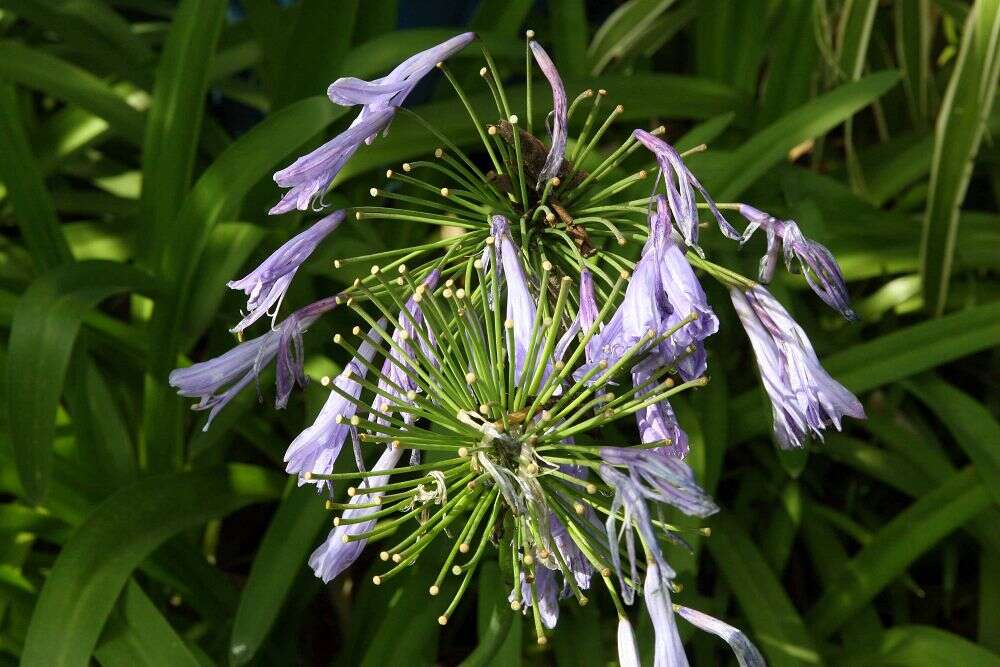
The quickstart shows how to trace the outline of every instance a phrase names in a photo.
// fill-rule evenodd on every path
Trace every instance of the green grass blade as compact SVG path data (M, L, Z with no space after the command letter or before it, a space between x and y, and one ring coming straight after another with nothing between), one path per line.
M52 267L71 260L72 256L56 215L54 203L45 185L42 173L32 151L21 117L20 106L13 86L0 80L0 179L5 185L27 248L40 268Z
M516 613L512 613L507 601L507 593L499 567L495 561L491 560L480 565L477 601L478 644L475 650L460 663L460 667L487 667L498 663L505 664L514 664L520 660L520 632L516 633L517 643L508 640L515 634L513 625L520 625L520 619Z
M55 417L76 336L85 312L110 295L130 291L153 292L152 278L130 265L101 261L89 261L58 267L38 278L24 293L14 313L9 346L8 380L9 384L8 409L15 462L27 499L37 503L44 495L50 474L52 443L55 432Z
M909 667L936 667L940 665L965 665L979 667L1000 667L1000 658L994 653L956 634L935 627L920 625L900 625L890 629L886 632L875 653L869 656L852 656L842 664L862 666L875 665L905 665Z
M164 251L164 245L170 238L170 225L190 186L204 113L206 94L213 55L225 15L226 3L222 0L183 0L177 9L157 68L156 79L143 148L142 193L140 203L140 255L148 266L156 266L156 260Z
M311 486L293 488L278 508L259 547L241 596L234 621L230 646L230 659L232 664L241 665L253 659L272 627L297 575L302 569L315 545L317 535L323 525L327 524L331 516Z
M674 0L629 0L616 9L597 30L587 52L588 68L591 74L596 76L604 72L612 62L624 59L641 40L646 33L647 28L655 22L657 18L673 4Z
M820 58L813 27L814 3L789 0L783 4L782 12L774 32L769 51L769 68L763 93L763 101L758 108L755 120L757 126L765 126L808 101L812 94L815 67Z
M930 110L929 99L930 77L930 50L932 34L932 15L929 0L912 0L907 2L897 2L893 4L895 35L895 48L897 63L903 73L909 111L913 125L917 130L925 129Z
M976 470L986 487L990 491L995 503L1000 504L1000 424L988 408L964 392L945 382L935 375L926 374L904 383L905 387L925 404L929 410L939 418L954 436L956 441L976 466Z
M810 628L819 636L826 638L865 605L889 583L901 575L912 562L955 530L989 507L990 496L985 487L976 480L972 468L955 474L933 491L923 496L882 528L871 542L846 564L807 616Z
M138 146L142 144L144 129L144 115L128 103L125 97L86 70L50 54L12 42L0 42L0 75L21 85L44 92L59 100L78 106L105 120L116 133Z
M803 142L821 136L879 98L899 81L899 75L892 71L883 71L869 75L858 81L845 84L813 100L789 113L756 134L730 155L721 171L705 179L705 184L717 197L719 201L733 201L759 178L777 164L786 159L790 150Z
M549 34L541 36L545 42L550 41L554 43L554 60L559 63L561 73L568 78L577 78L586 74L586 53L589 28L584 0L550 0L549 5Z
M65 546L53 565L32 616L22 656L23 667L83 667L87 665L106 620L133 570L160 544L181 531L225 515L249 504L274 499L283 487L283 476L253 466L233 464L229 466L146 478L120 490L94 510Z
M200 667L200 663L177 633L135 581L130 581L121 596L116 612L109 619L94 657L105 667L113 665L129 665L149 667Z
M723 577L735 596L753 631L747 633L767 658L772 667L788 665L821 665L820 656L807 628L773 572L738 521L726 514L713 519L712 537L706 541L709 551L721 570Z
M478 5L476 12L470 24L470 28L478 32L491 32L507 39L517 39L519 30L524 23L533 4L532 0L482 0Z
M925 309L935 315L941 315L946 307L957 234L960 208L968 187L973 165L993 102L1000 74L1000 0L977 0L967 18L958 56L941 106L935 131L935 144L931 167L931 176L921 249L921 268Z

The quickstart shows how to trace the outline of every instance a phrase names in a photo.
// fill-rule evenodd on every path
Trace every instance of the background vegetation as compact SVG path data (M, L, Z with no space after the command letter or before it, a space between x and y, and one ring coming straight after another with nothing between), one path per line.
M1000 665L1000 438L997 345L1000 340L1000 155L995 146L1000 0L705 0L405 2L378 0L301 0L286 7L269 0L0 0L0 586L0 663L34 665L361 664L366 665L457 664L491 633L491 596L506 595L495 569L486 568L478 590L447 628L437 626L420 569L393 587L372 587L365 558L331 587L319 584L304 562L330 521L314 494L295 490L281 470L281 454L324 397L316 383L276 414L249 391L222 413L208 433L165 384L170 368L224 351L240 302L223 284L302 227L300 216L266 217L278 195L270 173L344 125L345 113L322 95L337 75L373 76L467 24L480 33L522 88L523 28L531 26L552 51L571 93L602 86L626 108L618 132L665 123L669 140L708 141L711 149L690 161L719 201L744 200L798 222L839 257L864 322L845 324L792 278L773 287L810 334L828 370L863 398L869 418L803 453L778 453L769 440L769 412L741 331L721 293L712 295L724 322L710 349L713 383L677 409L693 440L692 465L723 507L709 539L692 538L694 555L676 557L687 601L745 628L774 665ZM614 659L614 611L597 602L582 609L567 603L551 645L540 649L516 623L494 664L602 665ZM352 277L328 260L413 242L426 230L350 224L338 231L295 283L293 303L330 293ZM362 152L343 175L333 202L362 202L382 170L431 151L436 141L400 116L388 137ZM411 101L459 143L472 147L476 136L449 92L436 80ZM314 378L339 368L323 339L354 324L341 314L312 336L308 370ZM697 665L731 659L712 637L696 636L689 645ZM711 251L750 274L761 248ZM452 66L475 83L479 62L472 48Z

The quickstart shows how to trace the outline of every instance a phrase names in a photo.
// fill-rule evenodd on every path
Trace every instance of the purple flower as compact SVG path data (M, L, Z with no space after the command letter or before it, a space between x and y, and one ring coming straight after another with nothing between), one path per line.
M462 49L475 39L475 33L467 32L456 36L406 59L387 75L369 82L353 77L340 78L329 86L327 93L331 101L342 106L364 105L358 119L387 109L392 110L402 105L406 98L423 78L439 63L447 59Z
M310 256L320 242L342 222L346 213L341 210L324 217L308 229L295 236L280 247L243 279L227 282L228 287L245 292L248 298L246 315L231 331L235 333L241 332L265 314L269 314L272 319L272 326L285 294L300 265Z
M688 663L678 631L674 616L674 612L669 593L669 589L656 564L651 562L647 564L646 576L644 584L644 600L654 628L654 667L687 667Z
M618 545L622 535L624 536L629 568L629 580L634 583L639 581L635 544L634 531L638 530L643 544L666 577L672 578L676 575L663 558L648 510L641 491L632 479L609 465L603 463L599 469L599 475L615 492L606 525L608 544L613 567L619 580L623 600L628 604L633 603L635 590L622 573L621 553ZM617 523L617 514L623 511L623 525L619 534Z
M838 311L849 320L859 320L858 316L851 307L843 275L834 257L826 247L805 237L793 220L782 221L749 205L740 204L739 209L741 215L751 223L744 232L741 243L746 243L758 228L763 228L766 234L767 248L759 266L759 280L766 284L772 280L777 264L779 255L783 251L786 268L794 272L794 261L798 260L799 268L810 287L826 304Z
M688 437L679 424L675 414L668 400L664 399L636 411L637 424L643 445L666 440L670 443L657 449L681 459L686 456L689 450ZM642 385L650 379L652 373L646 368L649 364L642 364L633 371L633 386L637 387ZM644 390L635 392L637 399L652 390L651 386Z
M328 96L334 103L345 106L363 105L362 110L348 129L330 141L274 175L275 182L282 187L291 188L269 214L280 214L295 209L306 210L312 201L321 196L340 170L363 143L370 143L378 133L388 128L396 110L419 82L439 62L451 56L474 39L474 33L464 33L407 59L386 76L369 82L354 78L337 79L328 89Z
M600 456L605 463L626 468L632 481L644 498L674 506L686 514L699 517L706 517L718 511L718 507L697 483L690 467L678 458L667 456L657 450L634 447L605 447L600 450Z
M550 130L551 146L539 175L536 189L542 189L548 180L558 175L562 165L567 138L567 99L564 87L558 72L555 66L546 52L536 41L530 41L529 46L533 56L549 83L552 90L553 100L553 110L551 114L551 125Z
M587 269L583 267L580 276L579 301L579 320L582 331L586 334L594 325L598 318L600 311L597 305L594 290L592 273ZM596 363L600 358L601 338L599 328L587 343L585 349L585 359L588 364Z
M367 539L346 542L345 537L359 535L371 530L376 522L376 518L365 522L339 525L332 530L325 541L310 555L309 564L317 577L328 583L354 562L361 554L367 543ZM402 450L390 447L383 452L373 468L374 472L393 469L402 455ZM358 493L349 500L352 505L367 504L377 501L382 495L381 491L368 494ZM373 476L367 478L360 488L367 488L385 486L389 476ZM347 509L343 514L344 519L363 517L377 510L377 508Z
M550 532L553 543L580 589L589 589L591 579L594 573L593 566L570 536L566 527L553 513L550 517ZM598 526L596 515L588 504L585 508L586 515L585 519ZM571 591L568 582L564 582L562 596L568 595ZM567 466L559 466L563 471L569 474L576 474ZM584 475L575 475L582 478Z
M766 662L758 650L740 630L702 612L682 606L676 604L675 609L677 614L700 629L716 635L725 640L732 648L741 667L766 667Z
M305 479L304 473L329 474L351 429L349 421L356 411L355 401L360 397L361 385L352 378L364 378L367 373L367 363L371 362L376 350L373 342L377 335L373 327L359 348L358 353L365 363L356 358L352 359L332 384L341 391L332 391L313 424L301 432L288 447L284 457L287 472L300 475L300 485L309 482L316 483L319 490L326 485L326 481ZM380 328L385 326L384 318L377 324Z
M641 665L638 654L638 649L634 633L630 621L625 617L619 617L617 633L617 642L619 662L620 667L639 667Z
M366 139L387 127L393 116L393 110L382 109L363 118L359 116L347 130L308 154L299 158L289 166L275 173L273 179L278 186L290 189L275 206L270 209L269 214L273 215L295 210L307 210L314 200L321 197L334 178Z
M556 578L556 572L538 563L535 567L535 587L540 617L545 627L551 629L556 627L559 615L559 588ZM526 615L528 608L532 605L531 584L527 581L526 573L522 571L520 577L522 608L522 613ZM513 590L507 600L512 601L516 598Z
M719 322L707 301L707 297L683 251L674 241L670 224L670 214L665 200L661 195L656 202L656 213L651 218L651 234L654 243L662 288L665 292L673 310L666 315L664 325L669 328L675 327L686 317L695 316L694 320L686 324L673 334L668 342L672 359L679 359L677 366L680 375L687 381L705 374L707 367L707 358L703 341L718 331Z
M256 338L243 342L216 358L171 371L168 382L182 396L201 399L192 409L210 411L203 430L207 431L218 412L241 391L259 376L260 372L278 356L276 407L283 407L296 379L304 381L301 370L301 335L319 316L335 307L336 299L332 297L315 302L297 311L284 320L278 327Z
M514 355L515 365L515 380L520 382L536 318L536 305L528 284L528 280L519 256L519 250L514 244L510 233L507 219L501 215L493 215L491 222L491 232L495 240L500 267L494 267L502 270L506 288L506 320L513 322Z
M670 210L688 246L698 250L698 212L695 197L695 189L701 194L717 222L722 233L729 238L735 240L740 238L739 233L725 219L706 190L684 163L679 153L671 146L651 133L638 129L633 132L633 136L654 155L660 168L660 175L663 179Z
M829 375L821 365L806 334L777 300L762 286L745 292L734 288L730 290L731 298L752 345L765 389L772 403L775 437L782 448L801 447L810 433L822 439L822 431L832 425L839 430L842 416L847 415L860 419L865 417L864 410L856 397Z

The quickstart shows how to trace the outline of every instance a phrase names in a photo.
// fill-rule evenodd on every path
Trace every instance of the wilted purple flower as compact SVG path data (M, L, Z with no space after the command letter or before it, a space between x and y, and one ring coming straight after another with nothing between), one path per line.
M574 578L575 582L580 589L589 589L594 570L592 565L569 534L564 524L552 513L550 520L550 533L555 547L559 552L564 562ZM589 505L585 507L585 519L599 527L595 512ZM569 583L565 581L562 591L563 596L568 595L570 591ZM561 469L569 474L575 474L567 468L571 466L561 466Z
M349 128L328 142L306 155L299 158L289 166L275 173L273 179L278 186L290 189L275 206L270 209L269 214L273 215L287 212L296 209L305 211L316 198L321 197L334 178L366 139L387 127L393 116L393 111L388 108L375 112L363 119L359 117Z
M582 268L580 276L579 299L579 320L582 331L586 334L593 327L599 316L600 312L596 302L592 274L588 269ZM599 328L587 343L585 349L585 358L588 364L592 364L600 359L601 339Z
M529 45L533 56L549 83L552 90L553 100L553 108L550 127L551 145L537 182L536 189L542 189L548 180L558 175L563 162L567 136L567 99L563 83L555 66L545 50L536 41L530 41Z
M805 237L793 220L782 221L749 205L740 204L739 213L750 222L742 237L742 243L746 243L758 228L763 228L766 234L767 248L759 266L759 280L766 284L772 280L777 264L779 255L783 251L786 267L790 272L795 270L794 261L798 260L799 268L812 290L828 305L838 311L849 320L860 319L851 307L843 275L834 257L826 247Z
M322 194L362 143L369 142L380 132L388 128L396 109L425 75L439 62L451 56L474 39L474 33L464 33L407 59L386 76L369 82L354 78L341 78L329 86L328 95L334 103L346 106L360 104L364 106L349 128L333 139L274 175L275 182L282 187L291 188L269 214L281 214L295 209L306 210L312 201Z
M698 212L695 197L695 188L701 194L717 222L722 233L730 239L739 239L740 235L722 215L714 201L691 171L687 168L678 152L670 145L647 131L638 129L633 132L633 136L654 155L660 167L660 175L663 179L670 210L687 244L698 251Z
M772 403L775 437L782 448L801 447L810 433L822 439L822 431L832 425L840 430L841 417L847 415L860 419L865 417L864 410L856 397L827 373L820 363L806 334L777 300L764 287L758 286L746 292L735 288L730 289L731 298L752 345L765 389Z
M694 320L686 324L673 334L668 342L672 359L680 359L676 363L680 376L686 380L691 380L704 374L707 369L707 357L703 341L718 331L718 320L708 302L704 291L684 253L673 239L669 211L664 197L658 196L656 202L656 212L651 218L651 236L654 243L661 284L673 309L666 315L664 325L669 328L675 328L685 317L694 316Z
M644 600L654 628L654 667L687 667L688 663L678 631L668 587L655 562L647 563L644 585Z
M619 663L620 667L641 667L636 640L631 624L626 617L619 617L617 633L617 642Z
M231 331L235 333L241 332L265 314L270 314L273 323L285 294L300 265L310 256L320 242L342 222L346 213L341 209L323 218L282 245L255 269L242 279L228 282L228 287L245 292L248 298L246 315ZM269 312L273 305L273 312Z
M353 377L364 378L367 373L367 367L375 353L376 348L372 342L377 334L373 327L359 347L358 354L365 363L356 358L352 359L341 374L334 379L333 384L338 391L332 391L313 424L301 432L288 447L284 457L287 473L300 474L300 484L309 482L316 483L318 488L322 488L327 482L309 479L307 473L318 474L329 474L350 431L350 419L356 412L355 402L361 394L361 386ZM385 326L385 319L378 322L379 329Z
M339 525L330 532L326 540L310 556L309 563L317 577L328 583L354 562L361 554L367 543L366 539L346 541L348 537L362 534L371 530L377 519L372 519L365 522ZM373 471L389 470L395 467L402 455L403 450L389 447L382 454L374 466ZM383 492L374 492L367 494L359 492L349 500L351 505L370 504L381 498ZM378 509L368 507L356 509L349 509L344 512L343 518L352 519L365 516L374 512ZM370 476L361 485L360 489L384 486L389 476Z
M241 343L218 357L171 371L168 378L169 384L177 389L179 395L202 399L191 409L211 411L203 429L207 431L218 412L240 392L259 376L260 372L278 355L276 406L283 407L294 382L301 377L301 354L295 354L301 347L301 335L319 316L335 307L336 299L332 297L315 302L293 313L276 328L258 337Z
M636 487L646 499L671 505L691 516L706 517L718 511L718 507L697 483L690 467L680 459L670 456L665 456L658 450L635 447L605 447L600 450L601 459L607 464L625 467Z
M702 612L675 604L674 608L677 614L700 629L716 635L725 640L732 648L741 667L766 667L766 662L759 651L740 630Z
M663 557L653 527L649 512L641 491L632 479L609 465L601 464L598 475L615 491L614 497L606 523L606 529L612 565L619 579L623 599L628 605L633 602L635 589L627 582L622 570L620 550L617 546L624 534L629 568L629 580L634 583L639 581L634 534L634 530L638 530L643 543L665 576L672 579L675 575ZM622 530L620 534L617 527L617 514L623 512Z

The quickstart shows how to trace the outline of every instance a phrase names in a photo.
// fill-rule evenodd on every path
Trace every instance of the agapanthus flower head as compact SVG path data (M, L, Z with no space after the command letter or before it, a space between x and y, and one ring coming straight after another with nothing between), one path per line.
M766 284L772 280L777 264L779 255L783 252L786 268L793 272L798 261L798 270L804 275L809 286L825 303L839 312L850 321L860 319L851 307L843 275L836 260L826 247L805 237L796 223L791 220L780 220L749 205L739 204L739 213L751 223L743 233L742 243L746 243L758 228L764 228L767 241L766 251L760 262L759 280Z
M785 309L763 286L746 291L736 288L730 290L732 301L752 345L765 389L771 401L774 418L774 436L782 448L802 447L809 436L813 435L821 439L824 430L832 426L840 431L843 415L864 419L864 409L856 397L827 373L820 363L806 334Z
M276 359L279 408L305 379L303 333L320 315L338 306L359 325L334 339L349 360L341 374L322 383L331 392L315 421L293 439L286 453L287 470L328 494L327 508L338 511L333 530L309 561L318 576L328 582L352 566L369 544L382 543L373 581L382 585L409 569L438 540L451 544L428 591L441 597L439 622L448 623L482 560L496 553L510 589L510 606L531 616L540 644L558 620L560 599L573 598L583 605L603 582L619 613L619 658L623 665L639 665L638 651L626 608L641 593L656 633L654 665L685 665L674 613L730 642L741 665L760 665L760 654L736 628L672 602L671 547L686 547L681 530L663 521L664 505L698 519L718 510L683 460L690 445L669 400L708 382L707 343L720 326L698 277L706 275L730 288L774 406L778 443L794 447L848 416L864 416L858 401L822 369L803 331L760 285L708 260L698 244L699 208L707 208L728 240L741 238L720 212L737 208L752 222L744 239L762 225L770 238L763 278L769 278L779 252L799 261L812 287L831 305L849 313L840 270L825 249L803 237L797 227L736 203L715 202L677 150L661 138L666 129L636 130L605 152L610 129L625 111L620 105L606 110L607 90L586 90L570 98L554 63L530 31L524 47L530 75L537 63L552 92L552 109L512 108L500 72L485 46L481 86L495 102L495 114L472 106L459 78L442 62L474 39L468 32L412 56L379 80L339 79L328 88L331 103L362 106L349 128L274 176L287 191L272 213L315 207L354 152L385 130L419 81L437 66L457 94L482 145L473 156L413 110L407 112L441 142L431 158L386 167L387 186L369 189L375 205L350 208L354 222L426 225L436 232L425 241L334 260L334 269L352 263L380 261L344 291L300 309L267 333L209 361L171 373L171 383L213 415ZM233 288L247 291L249 313L237 330L277 308L298 268L342 218L338 212L286 243ZM651 197L647 169L623 175L627 159L645 147L659 165ZM349 437L358 469L333 471ZM573 143L567 135L575 113L585 116Z

